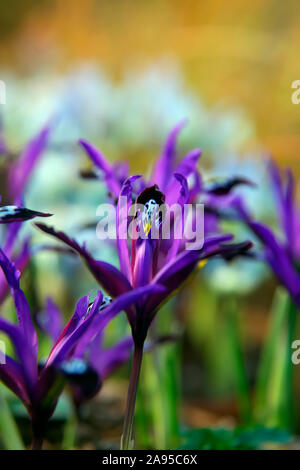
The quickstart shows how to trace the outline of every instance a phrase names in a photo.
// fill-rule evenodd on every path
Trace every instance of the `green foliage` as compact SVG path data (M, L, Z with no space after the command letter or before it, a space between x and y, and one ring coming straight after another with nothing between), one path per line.
M293 429L294 421L294 379L295 367L292 363L291 358L291 345L295 337L295 331L297 310L286 291L278 287L274 300L273 308L271 312L269 330L266 339L264 343L260 361L256 386L256 390L254 408L255 417L257 422L266 423L270 426L275 426Z
M24 450L24 444L21 436L12 413L8 404L4 390L0 386L0 437L3 442L4 446L6 450Z
M259 426L251 428L239 427L232 429L225 429L221 428L213 429L208 428L196 429L189 429L183 433L183 444L179 449L186 450L252 450L264 448L268 444L272 443L281 444L286 443L290 440L290 436L286 431L276 428L267 428Z

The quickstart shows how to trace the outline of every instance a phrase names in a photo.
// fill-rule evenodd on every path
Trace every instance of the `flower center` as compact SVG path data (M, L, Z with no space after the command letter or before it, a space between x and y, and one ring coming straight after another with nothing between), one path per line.
M165 197L163 193L159 189L157 185L152 186L144 189L138 196L136 201L137 205L137 215L139 218L140 230L142 230L147 237L152 227L158 228L161 224L162 220L162 215L160 209L164 205Z
M151 229L153 223L158 229L160 223L159 210L159 206L157 202L153 199L151 199L145 203L144 208L141 215L143 230L146 236L147 235L148 235Z

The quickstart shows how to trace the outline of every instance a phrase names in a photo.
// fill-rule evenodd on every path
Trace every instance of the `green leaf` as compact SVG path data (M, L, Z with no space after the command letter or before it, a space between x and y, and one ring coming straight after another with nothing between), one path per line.
M276 444L289 442L291 436L284 430L273 428L259 427L249 428L239 427L232 429L227 429L219 428L215 429L207 428L187 430L183 434L183 445L179 448L182 450L253 450L262 448L271 443Z
M25 448L24 444L15 421L3 392L0 386L0 434L6 450L24 450Z

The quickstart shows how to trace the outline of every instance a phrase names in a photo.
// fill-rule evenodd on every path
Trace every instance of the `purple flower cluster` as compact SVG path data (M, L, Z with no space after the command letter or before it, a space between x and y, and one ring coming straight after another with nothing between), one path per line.
M23 195L34 167L48 144L51 126L46 126L26 148L18 161L9 167L7 178L10 197L13 205L0 207L0 223L8 225L0 253L0 265L4 274L0 279L0 303L10 290L17 315L17 325L0 318L0 330L10 338L15 350L15 357L5 356L6 364L0 367L0 378L23 402L32 421L35 447L40 447L46 425L66 384L70 385L76 404L92 397L100 390L103 380L119 365L126 361L134 348L133 361L122 442L123 448L130 447L136 394L144 346L148 331L162 305L183 286L189 277L204 265L210 258L219 257L229 261L238 256L247 256L252 243L248 241L232 242L233 236L220 231L219 220L228 208L241 220L246 223L262 242L264 247L264 256L281 282L285 285L295 302L300 306L300 275L298 271L300 248L297 232L300 220L294 197L294 180L290 171L286 174L287 183L283 182L276 166L270 162L270 171L277 201L283 238L279 239L265 224L253 220L241 198L231 196L236 186L253 184L245 178L235 176L223 183L204 184L197 166L201 153L201 149L194 149L178 162L176 152L177 137L184 124L180 122L169 134L149 180L137 175L129 175L127 163L110 164L96 147L83 140L79 141L94 165L93 175L106 184L109 200L118 208L116 220L116 250L119 261L119 268L94 257L87 248L63 232L41 223L35 224L39 229L61 241L73 252L77 253L106 294L99 290L94 301L90 303L89 294L79 299L74 312L65 327L63 316L51 299L47 300L45 309L38 317L38 325L34 325L28 302L20 286L20 275L31 257L30 240L23 241L21 251L15 256L15 242L22 223L35 217L47 217L52 214L26 209L23 205ZM205 235L203 243L196 244L192 250L186 248L183 229L181 239L175 238L173 233L167 240L160 235L163 220L153 215L162 204L183 206L199 202L205 202ZM133 335L108 348L104 347L105 326L123 310L126 314ZM46 361L38 361L37 326L51 338L53 344ZM129 241L120 234L135 222L137 231L143 229L147 236ZM193 219L186 221L182 212L170 218L173 229L180 220L182 228L187 224L195 224ZM141 203L145 208L140 228L135 216ZM159 237L149 236L157 224ZM3 145L3 153L9 154L7 147Z

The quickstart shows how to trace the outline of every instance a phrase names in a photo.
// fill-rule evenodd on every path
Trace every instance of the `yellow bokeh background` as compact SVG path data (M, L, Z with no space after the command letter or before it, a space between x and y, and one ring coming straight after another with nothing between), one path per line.
M96 0L62 0L42 1L27 0L21 1L1 2L1 34L0 55L1 65L15 68L18 72L27 74L39 68L46 68L53 65L62 71L74 63L90 59L100 64L117 80L130 66L143 67L162 59L174 59L178 62L188 86L202 98L208 106L221 102L240 106L249 113L257 128L257 139L247 145L255 147L259 145L268 150L280 161L290 164L298 170L300 139L299 135L300 115L300 106L291 103L292 82L300 78L299 44L300 36L300 6L298 0L254 0L245 2L234 0L223 2L219 0L206 1L188 0L116 0L112 1Z

